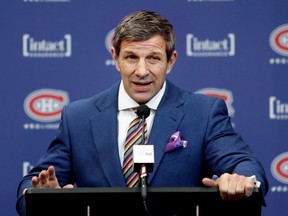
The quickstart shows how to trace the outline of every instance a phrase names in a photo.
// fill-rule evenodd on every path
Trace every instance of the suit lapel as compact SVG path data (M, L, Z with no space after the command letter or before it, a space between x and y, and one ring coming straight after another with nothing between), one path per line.
M183 100L179 98L180 94L177 89L174 85L167 81L167 88L165 93L157 109L150 135L148 142L148 144L154 145L154 151L155 159L152 173L149 173L149 177L148 182L149 184L151 182L158 168L165 153L166 144L167 144L172 134L176 132L182 119L184 115L182 111Z
M91 120L92 131L96 148L97 150L97 155L101 164L103 171L109 182L112 187L121 185L126 186L119 157L118 146L118 141L117 136L118 138L117 127L117 112L113 111L113 112L107 110L99 115L95 116Z
M178 125L179 125L183 115L181 112L172 111L168 113L167 112L163 112L157 111L157 113L155 117L153 125L148 142L148 144L154 145L154 151L155 159L153 168L153 172L149 174L149 182L152 180L158 168L165 153L166 144L167 144L169 139L171 135L177 131Z
M116 85L109 90L105 96L101 98L101 101L97 101L95 105L98 110L95 114L91 120L91 124L94 141L97 151L97 155L101 164L104 173L110 183L111 187L122 186L126 186L125 180L122 172L122 168L119 157L118 144L117 120L118 104L118 89L119 85Z

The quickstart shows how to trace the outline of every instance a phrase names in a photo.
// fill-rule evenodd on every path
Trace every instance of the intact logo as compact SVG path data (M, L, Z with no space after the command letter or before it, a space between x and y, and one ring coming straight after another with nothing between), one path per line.
M50 122L60 120L61 116L61 113L63 106L69 102L69 98L67 93L63 91L59 90L49 89L39 89L29 94L26 98L24 102L24 109L26 113L31 119L42 122Z
M233 95L231 91L226 89L212 88L202 88L204 89L197 90L195 93L205 94L206 95L215 97L223 99L226 103L228 111L228 115L231 117L233 117L235 113L235 110L233 106L232 107L233 99Z
M271 48L277 53L284 56L288 56L288 24L283 24L285 25L282 25L273 30L270 36L270 38L269 40Z
M111 49L113 45L114 29L115 31L114 27L113 29L109 31L105 38L105 44L106 48L109 53L110 55L111 53ZM110 65L114 66L115 65L113 59L107 59L105 62L105 63L108 67Z
M288 152L284 152L276 157L272 162L271 167L271 172L274 178L280 182L285 183L283 184L288 184Z
M280 100L280 99L275 96L271 96L270 98L269 96L269 117L270 119L281 120L287 120L288 118L288 103L285 103Z
M220 39L209 39L211 38L202 39L198 37L193 34L187 34L186 37L186 52L187 56L194 57L228 57L235 56L235 34L233 33L228 33L226 38Z
M24 34L22 39L23 41L23 56L25 57L38 58L53 58L51 57L58 58L71 57L72 53L72 36L69 34L65 34L63 38L62 39L54 40L40 39L36 39L30 35L28 34Z

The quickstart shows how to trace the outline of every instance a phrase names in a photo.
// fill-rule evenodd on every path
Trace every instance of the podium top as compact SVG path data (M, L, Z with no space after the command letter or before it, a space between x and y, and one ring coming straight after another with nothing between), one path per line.
M113 187L98 187L96 188L78 188L56 189L40 189L32 188L27 190L25 195L27 216L33 216L39 214L40 209L45 209L44 215L65 215L90 216L99 215L99 212L105 212L105 215L113 215L115 211L124 214L124 208L129 202L132 207L132 212L137 212L137 215L148 215L144 207L142 198L140 188ZM152 215L193 215L198 216L214 215L218 212L221 215L245 215L257 216L261 215L261 195L256 187L251 197L242 200L238 202L224 202L221 198L217 188L193 187L148 187L147 194L147 206ZM46 206L48 202L49 207Z
M121 194L122 193L140 193L140 188L115 187L84 187L82 188L68 188L58 189L30 188L26 191L26 195L33 194L72 194L76 195L85 193L86 194L109 193L113 193L111 194L117 193ZM151 193L192 193L198 196L200 194L206 195L210 196L211 194L215 194L219 195L219 191L217 188L195 187L148 187L147 190ZM252 199L257 197L258 192L259 194L259 190L258 188L254 188Z

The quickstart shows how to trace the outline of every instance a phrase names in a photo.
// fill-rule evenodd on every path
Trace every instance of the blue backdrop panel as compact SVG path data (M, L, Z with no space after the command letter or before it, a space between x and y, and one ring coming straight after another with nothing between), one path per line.
M1 0L0 5L0 69L1 73L0 84L0 132L0 161L1 174L0 215L16 215L15 205L17 185L23 175L27 173L46 149L59 123L59 114L64 104L78 99L91 96L116 82L120 77L113 64L110 51L112 31L122 17L135 10L144 9L154 10L166 16L173 24L177 34L177 47L179 58L168 78L177 84L191 91L223 98L226 102L235 128L251 146L264 165L270 184L267 200L267 207L263 208L263 216L288 216L287 198L288 186L288 97L287 93L288 69L288 0L248 0L176 0L164 1L140 0L136 2L125 0L118 1L68 0Z

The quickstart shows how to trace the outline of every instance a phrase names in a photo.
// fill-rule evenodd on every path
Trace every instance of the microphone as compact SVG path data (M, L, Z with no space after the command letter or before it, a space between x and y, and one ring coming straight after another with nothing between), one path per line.
M146 105L140 105L137 109L136 113L138 116L138 117L142 119L142 145L146 144L145 143L145 138L144 136L145 132L144 125L144 121L150 114L150 108Z
M142 120L142 134L141 141L142 145L135 145L134 144L133 149L134 171L135 170L135 168L138 172L140 168L141 193L141 195L143 199L144 205L145 208L148 214L151 215L150 214L146 205L147 189L147 172L153 170L154 156L154 150L153 145L145 145L145 131L144 124L145 120L150 114L150 108L146 105L140 105L137 109L136 113ZM138 163L138 167L137 169L137 165ZM148 165L147 167L145 166Z
M141 117L147 118L150 114L150 108L146 105L141 105L137 108L136 113L138 116L138 117L143 118Z

